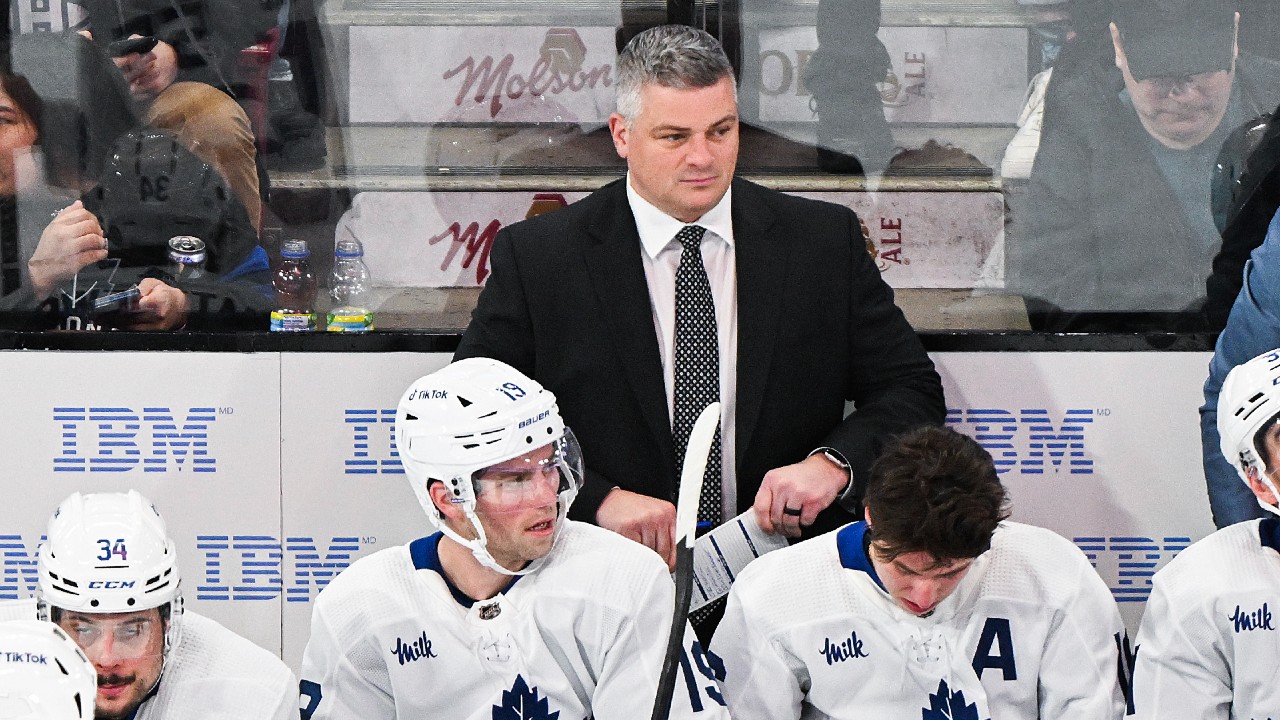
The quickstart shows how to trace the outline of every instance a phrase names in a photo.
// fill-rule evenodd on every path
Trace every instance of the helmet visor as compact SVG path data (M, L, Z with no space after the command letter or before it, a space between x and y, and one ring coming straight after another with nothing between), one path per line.
M135 660L150 656L161 656L164 649L164 620L135 613L97 618L78 613L65 615L58 624L82 650L91 661L98 665L108 665L117 660Z
M581 452L576 439L567 427L563 436L558 440L523 455L486 467L474 473L472 477L478 508L490 513L518 512L541 507L554 506L564 493L577 491L581 487L583 479Z

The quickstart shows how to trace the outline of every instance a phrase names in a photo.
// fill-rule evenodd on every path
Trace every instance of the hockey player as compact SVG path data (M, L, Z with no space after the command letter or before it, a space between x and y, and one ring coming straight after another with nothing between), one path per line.
M495 359L474 358L459 361L413 383L399 402L395 426L398 450L412 489L438 533L359 559L318 594L302 668L302 718L308 720L419 718L551 720L555 719L632 720L650 715L674 606L674 587L664 562L649 549L612 532L565 518L583 479L577 440L563 422L551 392ZM683 657L670 717L704 720L728 718L717 684L724 667L698 645L686 622Z
M47 622L29 619L0 622L0 708L0 720L90 720L94 717L95 673L93 666L76 644L57 626Z
M298 717L293 674L277 657L207 618L184 609L175 547L155 506L132 489L127 493L73 494L61 503L53 515L38 556L40 613L60 626L82 648L95 667L98 679L96 719L101 720L279 720Z
M1280 659L1280 620L1273 618L1273 610L1280 610L1280 518L1271 516L1228 526L1191 545L1156 574L1139 632L1134 679L1134 702L1137 718L1254 719L1275 718L1280 707L1280 687L1275 682L1275 668ZM1279 514L1276 469L1280 458L1280 348L1254 358L1232 369L1225 379L1217 404L1221 451L1267 512Z
M849 718L853 717L991 720L1115 720L1125 711L1118 679L1118 652L1125 630L1111 594L1079 549L1048 530L1006 521L1007 500L989 455L974 440L945 428L912 430L896 440L873 465L865 497L865 520L754 560L736 580L711 647L726 663L725 696L733 716L760 720Z

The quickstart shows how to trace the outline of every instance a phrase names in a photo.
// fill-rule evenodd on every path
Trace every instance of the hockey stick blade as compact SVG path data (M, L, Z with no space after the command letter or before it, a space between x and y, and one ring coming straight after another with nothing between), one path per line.
M690 434L681 471L681 481L676 510L675 531L676 568L675 573L676 594L672 621L651 720L667 720L672 700L676 675L683 650L684 629L687 622L691 602L693 579L693 549L696 538L698 508L708 456L712 449L720 416L720 402L713 402L704 409L695 422Z
M686 547L692 548L696 539L697 516L704 476L720 417L720 402L713 402L702 411L691 430L682 467L680 488L677 504L675 524L675 536L677 543L683 542Z

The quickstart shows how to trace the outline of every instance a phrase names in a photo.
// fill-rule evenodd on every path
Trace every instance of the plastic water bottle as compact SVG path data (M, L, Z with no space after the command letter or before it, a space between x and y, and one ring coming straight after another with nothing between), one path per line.
M332 308L327 316L327 330L333 332L366 332L374 328L372 305L372 288L369 270L363 259L363 247L359 240L349 238L337 241L335 248L335 258L330 280L330 297L332 301Z
M314 307L318 286L317 279L309 267L308 258L310 253L305 240L292 239L286 241L281 250L282 260L273 275L272 281L276 302L276 309L271 312L270 330L290 332L316 330L316 320Z

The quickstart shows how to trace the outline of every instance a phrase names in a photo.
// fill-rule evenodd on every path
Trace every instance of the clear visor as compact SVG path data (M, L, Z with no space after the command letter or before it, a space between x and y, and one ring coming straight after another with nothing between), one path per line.
M576 492L582 486L583 478L581 452L576 439L567 427L561 439L523 455L482 469L473 474L472 480L477 502L477 510L492 513L506 513L551 506L555 506L561 494L570 491Z
M109 665L118 660L131 660L162 655L164 647L164 625L162 620L136 616L111 619L90 619L80 615L72 615L61 620L59 624L95 665Z

